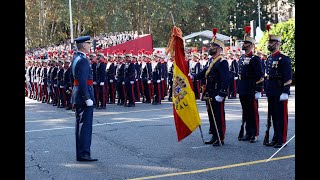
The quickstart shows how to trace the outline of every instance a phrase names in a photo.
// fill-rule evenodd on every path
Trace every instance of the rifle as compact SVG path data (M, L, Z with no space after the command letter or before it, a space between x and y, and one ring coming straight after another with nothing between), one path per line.
M126 88L125 84L122 84L123 91L124 97L124 106L127 106L127 97Z
M266 130L264 139L263 144L264 145L268 145L269 143L269 132L271 125L271 116L269 112L270 112L268 108L267 119L267 123L266 127L267 125L267 130Z
M240 142L243 137L244 135L244 123L245 123L243 119L242 122L240 130L238 137L238 139Z

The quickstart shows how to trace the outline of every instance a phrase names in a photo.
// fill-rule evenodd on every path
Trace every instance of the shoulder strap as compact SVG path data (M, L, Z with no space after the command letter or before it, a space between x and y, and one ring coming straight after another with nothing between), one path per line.
M72 73L75 79L75 68L78 61L79 61L81 57L79 56L78 56L73 60L72 67Z
M210 64L206 72L205 73L205 74L206 79L213 66L222 56L220 55L216 57Z

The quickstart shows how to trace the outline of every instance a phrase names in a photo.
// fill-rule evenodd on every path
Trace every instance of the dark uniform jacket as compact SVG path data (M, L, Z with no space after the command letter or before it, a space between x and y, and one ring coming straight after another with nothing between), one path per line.
M155 66L151 68L153 68L152 71L152 82L157 82L157 80L161 80L162 70L161 63L157 62L156 66L155 64L152 66Z
M71 66L71 79L78 82L78 86L73 86L72 95L72 103L74 104L81 105L85 105L85 101L89 99L93 100L93 104L96 104L93 91L93 87L92 85L88 85L88 80L94 81L93 80L93 75L92 70L90 66L89 60L86 58L85 54L81 52L77 52L75 56L74 55L70 68Z
M279 52L269 56L266 61L266 66L267 64L266 71L267 75L266 84L266 94L268 97L271 96L279 96L283 93L291 94L290 93L290 85L292 81L292 74L291 61L289 57Z
M114 63L110 63L109 61L110 65L108 63L107 72L107 80L109 81L110 80L114 80L115 79L116 67Z
M239 95L254 95L256 91L257 92L261 92L263 86L264 74L262 69L262 65L260 57L256 55L253 55L252 52L247 55L243 54L239 60L238 62L239 66L239 70L238 75L239 77L238 82L237 91Z
M124 73L124 80L127 84L128 83L131 81L135 81L135 67L134 63L130 62L131 63L127 63L125 64Z
M100 61L97 67L97 79L96 81L98 85L100 82L105 82L106 80L106 64L104 60L100 60Z
M216 61L216 62L211 69L207 77L206 90L206 91L212 99L213 98L217 95L224 97L228 96L227 95L227 91L229 80L229 71L228 64L227 60L223 59L221 59ZM203 68L199 73L194 76L194 79L201 79L205 78L205 74L207 70L209 67L209 65ZM213 61L212 56L208 62L209 62Z
M152 76L152 66L150 62L146 62L146 64L144 65L142 65L142 70L141 77L143 81L151 80Z

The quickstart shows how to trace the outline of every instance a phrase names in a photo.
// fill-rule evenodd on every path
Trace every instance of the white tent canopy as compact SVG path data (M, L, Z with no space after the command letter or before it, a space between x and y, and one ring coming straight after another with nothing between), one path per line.
M209 30L205 30L205 31L196 32L188 35L184 37L183 38L184 42L185 41L194 37L198 36L202 36L207 38L212 39L213 35L213 32ZM219 33L217 33L216 36L217 39L224 42L226 41L230 41L230 37Z

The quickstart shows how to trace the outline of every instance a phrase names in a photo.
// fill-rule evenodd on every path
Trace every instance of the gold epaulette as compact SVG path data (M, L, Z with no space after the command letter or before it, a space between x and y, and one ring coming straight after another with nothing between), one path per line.
M292 83L292 80L291 79L289 80L285 83L284 82L284 86L288 85Z
M258 84L264 81L264 78L262 77L255 83Z

